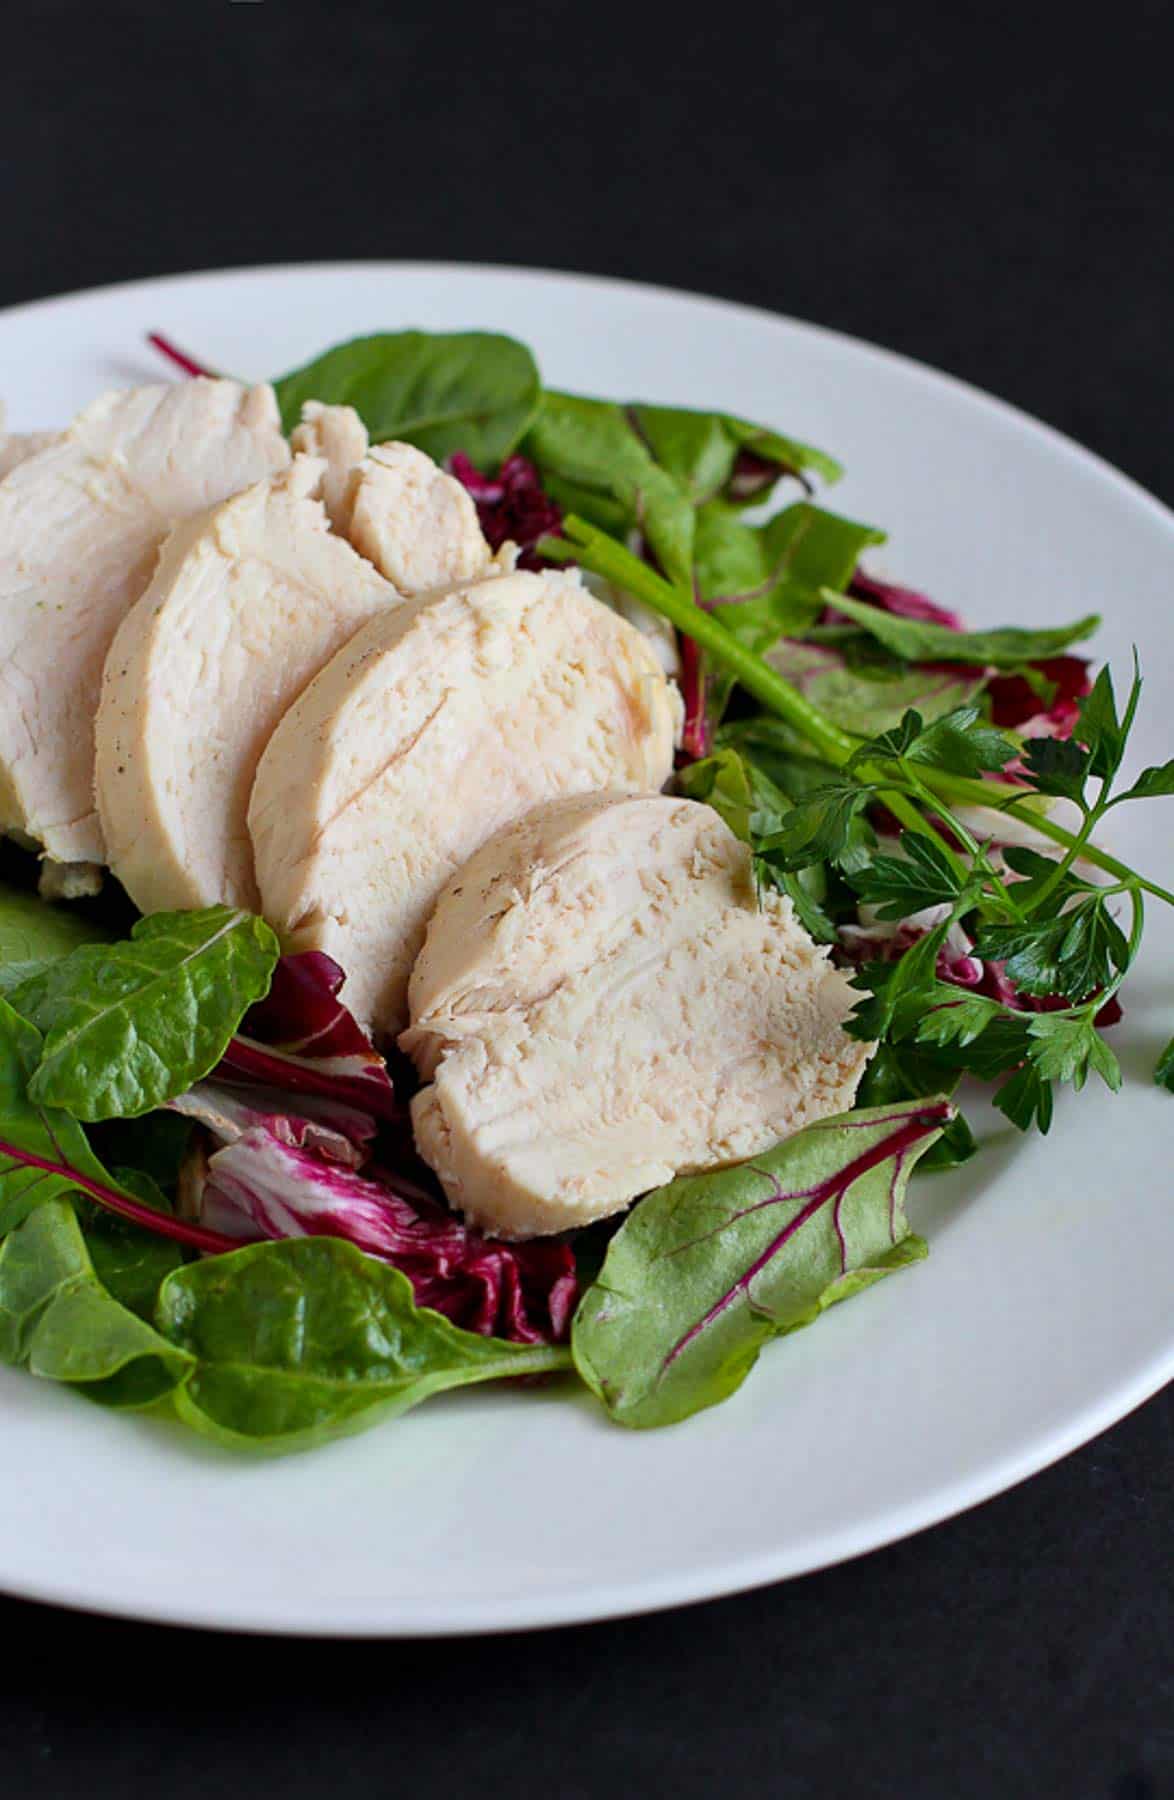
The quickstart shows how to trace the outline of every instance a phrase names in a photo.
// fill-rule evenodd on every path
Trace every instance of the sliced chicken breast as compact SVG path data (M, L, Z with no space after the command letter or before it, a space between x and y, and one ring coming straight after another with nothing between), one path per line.
M486 838L542 801L563 793L657 789L671 770L677 703L650 648L635 630L590 596L574 573L517 573L409 602L365 626L308 687L277 728L260 761L248 816L263 910L289 951L324 950L347 971L343 1000L364 1024L387 1036L405 1025L407 979L435 899L448 878Z
M497 1236L520 1238L555 1233L614 1213L672 1176L745 1160L804 1125L849 1107L871 1049L842 1030L857 995L797 922L790 900L772 892L756 903L749 854L712 808L663 796L592 795L541 807L486 843L454 877L439 899L410 983L411 1027L399 1039L428 1082L411 1103L417 1145L456 1209Z
M160 543L173 524L287 464L289 457L271 388L247 389L234 382L201 379L114 392L99 399L50 445L17 466L0 483L0 829L24 832L56 862L103 862L104 844L94 801L94 722L103 662L118 625L150 581Z
M259 757L282 716L310 680L368 618L402 602L396 590L331 529L320 495L329 469L322 458L297 456L290 468L178 526L166 541L147 591L123 620L107 657L95 729L97 802L110 866L143 912L225 903L259 910L246 813Z
M0 433L0 480L22 463L52 444L60 434L50 431L4 434Z
M369 444L366 428L356 409L345 405L330 405L311 400L303 405L301 421L291 434L291 447L294 452L323 457L326 463L322 497L333 528L344 536L349 532L351 505L350 494L352 473L367 455Z
M404 594L410 596L482 578L513 564L513 547L494 556L480 529L474 502L466 489L423 452L405 443L389 442L376 446L352 476L349 494L349 534L354 545Z

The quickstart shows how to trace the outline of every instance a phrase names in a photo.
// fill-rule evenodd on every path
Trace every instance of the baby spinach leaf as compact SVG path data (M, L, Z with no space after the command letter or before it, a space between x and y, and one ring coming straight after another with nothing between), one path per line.
M530 350L503 334L474 331L446 334L411 330L360 337L334 347L309 363L274 382L285 431L296 425L306 400L351 405L359 412L374 443L393 438L415 444L438 461L461 449L480 467L495 467L520 443L534 414L540 395L539 373Z
M680 587L691 584L694 514L688 493L658 461L633 426L629 413L617 403L545 390L524 447L539 467L547 492L566 510L577 512L617 536L633 528L644 536L669 580Z
M831 484L843 473L836 461L810 446L728 414L638 403L627 409L633 427L645 441L657 462L685 488L695 506L717 498L760 500L784 473L802 478L814 473ZM753 472L745 471L746 457L754 459Z
M114 1214L97 1204L79 1200L75 1204L95 1271L103 1286L124 1306L150 1324L162 1280L185 1262L181 1245ZM149 1176L140 1171L121 1167L113 1171L119 1187L148 1207L169 1216L171 1209L166 1197Z
M83 944L107 940L110 934L105 927L66 907L52 905L33 895L0 882L0 994L6 994L50 964Z
M672 1424L725 1399L741 1385L766 1341L811 1323L826 1308L925 1255L925 1244L909 1232L903 1202L909 1171L954 1115L948 1101L930 1100L848 1114L812 1125L747 1163L709 1174L678 1179L642 1200L612 1239L600 1276L579 1305L571 1337L576 1366L616 1421L635 1428Z
M1019 664L1055 656L1073 644L1090 636L1100 625L1099 615L1087 615L1068 626L1033 630L1010 627L974 632L959 632L933 622L905 618L860 601L829 592L827 601L896 655L910 662L943 661L1011 668Z
M91 1151L80 1126L66 1113L37 1105L29 1096L29 1085L41 1055L41 1039L37 1030L0 998L0 1235L13 1230L43 1202L69 1193L77 1188L73 1173L102 1183L110 1179Z
M558 1370L569 1366L568 1351L556 1347L520 1345L463 1331L436 1312L415 1307L408 1277L341 1240L309 1237L265 1243L188 1265L168 1277L160 1291L156 1319L159 1331L197 1366L174 1403L181 1417L198 1431L228 1444L286 1450L306 1447L369 1427L451 1387Z
M77 1119L96 1120L141 1115L183 1092L215 1066L248 1006L266 993L279 952L275 935L263 921L239 910L218 906L192 912L155 914L136 923L129 940L116 945L79 948L15 993L15 1001L45 1036L42 1060L28 1087L33 1101L65 1109Z
M47 1201L6 1237L0 1248L0 1361L26 1366L35 1376L84 1386L89 1396L115 1406L143 1406L155 1403L174 1388L191 1367L191 1356L159 1335L149 1324L115 1299L98 1278L72 1205L61 1199Z

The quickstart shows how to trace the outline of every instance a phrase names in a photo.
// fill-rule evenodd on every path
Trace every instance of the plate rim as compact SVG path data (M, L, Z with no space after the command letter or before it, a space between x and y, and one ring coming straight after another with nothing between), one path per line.
M936 1486L878 1516L840 1527L822 1539L816 1555L803 1543L712 1565L603 1586L551 1583L541 1597L522 1602L512 1619L503 1605L487 1624L485 1602L432 1604L427 1618L383 1595L372 1596L372 1613L336 1602L326 1622L286 1601L278 1614L253 1600L239 1615L216 1600L204 1605L197 1593L179 1607L110 1594L100 1581L35 1579L22 1583L0 1574L0 1593L78 1611L181 1628L271 1636L329 1639L427 1638L512 1633L631 1617L735 1595L849 1561L949 1521L1038 1474L1118 1422L1174 1380L1174 1332L1163 1353L1018 1451L1008 1451L981 1471ZM1046 442L1055 455L1108 483L1174 538L1174 510L1129 474L1050 423L964 378L862 336L762 305L635 278L503 262L374 257L232 265L113 281L0 307L0 329L14 318L101 299L249 277L297 279L315 275L364 274L521 278L599 292L628 291L673 302L684 301L778 326L887 363L931 390L944 389Z

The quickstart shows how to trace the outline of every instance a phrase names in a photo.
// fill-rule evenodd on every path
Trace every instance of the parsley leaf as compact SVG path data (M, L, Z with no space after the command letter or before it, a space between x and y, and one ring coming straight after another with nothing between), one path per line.
M1162 1053L1155 1067L1154 1078L1157 1084L1174 1093L1174 1039L1171 1040Z
M859 866L859 854L876 840L862 813L876 791L871 784L863 785L846 776L815 788L785 815L778 830L762 838L760 850L777 869L796 871L816 862L829 861L848 868Z
M876 855L866 867L851 875L850 881L865 902L877 906L879 919L899 920L932 905L955 903L966 885L947 851L926 833L910 830L901 835L901 856Z
M1030 1130L1033 1124L1037 1124L1041 1134L1046 1135L1051 1125L1054 1107L1052 1086L1031 1063L1016 1070L995 1094L993 1104L1022 1131Z
M918 711L907 711L898 726L876 737L857 750L850 766L877 760L905 761L963 776L971 777L1001 768L1021 753L1017 744L984 721L978 707L968 703L949 712L926 725Z
M1022 760L1037 791L1045 794L1070 798L1079 805L1084 806L1084 789L1090 770L1090 753L1073 739L1039 738L1027 741L1022 752Z
M1057 1014L1035 1014L1028 1025L1030 1040L1028 1053L1031 1064L1042 1080L1070 1082L1078 1092L1084 1085L1090 1069L1098 1073L1113 1092L1119 1090L1122 1078L1117 1058L1096 1029L1093 1021L1087 1012L1075 1015Z

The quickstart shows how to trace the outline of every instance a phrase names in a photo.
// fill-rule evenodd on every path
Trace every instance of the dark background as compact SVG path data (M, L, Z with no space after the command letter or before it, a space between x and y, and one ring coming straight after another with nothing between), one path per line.
M1168 0L1084 11L876 4L867 12L771 6L696 9L631 4L333 5L39 0L6 17L0 100L0 304L135 276L240 263L367 256L494 260L627 275L757 302L858 333L974 380L1080 438L1168 500L1174 497L1170 362L1174 33ZM62 1796L316 1795L715 1796L1151 1799L1174 1795L1174 1626L1170 1603L1174 1401L1169 1393L1031 1484L908 1543L788 1586L651 1619L522 1637L435 1644L337 1645L222 1638L105 1622L0 1599L0 1793L25 1800ZM194 1565L216 1549L214 1520L207 1545L176 1545Z

